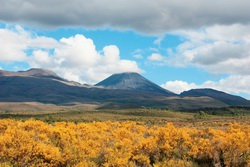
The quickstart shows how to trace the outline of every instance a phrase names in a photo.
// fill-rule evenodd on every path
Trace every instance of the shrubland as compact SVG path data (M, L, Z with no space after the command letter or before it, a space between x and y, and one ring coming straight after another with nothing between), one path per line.
M250 125L243 123L217 123L215 127L203 126L204 123L196 124L200 126L178 126L172 123L166 123L165 125L147 124L137 121L111 121L78 123L68 122L58 122L48 123L41 121L32 119L26 120L2 119L0 122L0 166L49 166L53 167L62 166L88 167L95 166L113 167L117 166L132 167L140 166L151 167L162 167L171 166L175 167L192 166L216 166L241 167L250 165Z

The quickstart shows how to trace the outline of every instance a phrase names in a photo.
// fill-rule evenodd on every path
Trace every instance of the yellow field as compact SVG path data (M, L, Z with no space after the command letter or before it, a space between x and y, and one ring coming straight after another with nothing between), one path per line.
M164 126L156 125L149 126L139 122L113 122L109 121L105 122L81 123L78 124L66 122L57 122L53 124L48 124L41 121L30 120L24 121L17 121L10 119L0 120L0 166L77 166L81 167L96 166L146 166L160 166L164 167L169 166L177 167L188 166L224 166L241 167L250 165L250 126L241 124L228 124L216 129L208 128L192 128L176 127L170 123Z

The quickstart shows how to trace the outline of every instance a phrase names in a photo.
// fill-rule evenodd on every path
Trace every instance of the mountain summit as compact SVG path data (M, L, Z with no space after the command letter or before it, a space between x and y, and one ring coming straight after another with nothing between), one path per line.
M157 93L161 93L169 95L176 95L170 91L167 90L162 88L154 83L143 77L140 74L132 72L126 72L124 73L114 74L102 81L96 84L95 86L100 86L107 89L114 89L127 90L144 91Z
M7 76L11 77L9 76L15 77L13 76L24 77L30 77L41 78L54 79L63 81L67 81L56 74L56 73L52 71L47 69L33 68L31 69L30 69L26 71L21 71L15 72L0 70L0 76Z

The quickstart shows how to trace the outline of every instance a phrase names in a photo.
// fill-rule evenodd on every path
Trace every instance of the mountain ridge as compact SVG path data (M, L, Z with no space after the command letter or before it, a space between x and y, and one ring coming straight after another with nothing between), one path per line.
M210 97L223 102L224 103L230 106L250 106L250 101L242 97L234 95L229 94L222 91L217 90L209 88L203 88L201 89L192 89L188 91L185 91L180 94L180 96L186 96L184 97L191 96L198 97L205 96Z
M52 71L40 69L32 69L26 71L12 72L0 70L0 102L38 102L47 104L66 105L71 105L76 103L87 104L96 104L104 107L101 108L111 109L114 107L123 109L132 108L166 108L176 110L189 110L209 107L210 108L217 108L230 106L225 101L207 96L192 96L183 94L180 96L169 92L143 77L138 74L124 73L126 77L117 78L117 82L112 81L111 83L121 83L118 87L112 88L107 88L107 85L113 85L107 82L106 88L101 86L79 85L62 78ZM111 76L118 76L115 74ZM123 78L121 82L120 78Z
M14 72L10 71L0 70L0 76L18 76L29 77L33 77L46 78L55 79L63 81L67 81L67 80L59 76L54 72L50 70L41 68L32 68L26 71L20 71Z

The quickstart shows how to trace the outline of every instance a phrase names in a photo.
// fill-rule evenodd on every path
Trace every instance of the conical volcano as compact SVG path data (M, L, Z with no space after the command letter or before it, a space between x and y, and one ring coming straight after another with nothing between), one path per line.
M162 88L154 83L143 77L140 74L132 72L128 72L124 73L114 74L102 81L96 84L95 86L100 86L107 89L112 89L129 90L142 91L158 93L162 93L168 95L176 95L172 92Z

